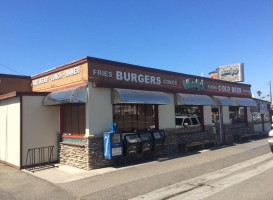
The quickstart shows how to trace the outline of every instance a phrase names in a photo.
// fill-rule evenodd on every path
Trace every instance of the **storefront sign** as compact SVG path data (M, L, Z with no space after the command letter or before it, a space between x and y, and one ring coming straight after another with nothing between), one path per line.
M190 75L181 74L152 69L150 71L145 68L141 70L140 67L124 67L104 65L102 64L96 65L92 63L89 77L91 82L95 82L95 87L114 87L132 89L138 89L138 88L163 91L199 94L204 94L206 93L214 95L225 93L231 96L237 96L250 97L251 95L250 86L245 84L229 83L221 81L208 78L190 76Z
M117 71L116 72L116 80L121 81L123 80L129 82L141 83L150 84L155 84L160 85L161 83L161 77L159 77L147 75L140 74L127 72Z
M92 58L88 58L85 62L70 68L65 66L60 67L64 70L54 69L35 76L32 82L33 91L51 91L57 88L69 87L75 85L80 85L87 84L88 82L92 83L92 87L118 88L129 89L136 89L167 92L172 93L188 93L195 94L218 95L223 94L227 96L238 97L251 97L250 85L230 82L217 80L209 78L189 75L161 70L144 67L123 63ZM225 71L225 74L235 74L238 72L230 70L231 71Z
M234 82L240 82L244 81L244 63L239 63L237 64L233 64L221 66L218 67L218 77L220 80L224 80Z
M267 103L263 102L260 101L260 113L262 114L266 114L268 111L267 107Z
M199 79L191 80L192 79L187 79L183 81L184 88L186 89L190 89L194 88L198 90L198 91L202 91L200 90L204 91L205 89L204 83L203 79L199 81Z
M60 72L44 77L43 77L39 79L33 80L33 86L35 86L50 82L64 78L72 76L80 73L80 68L79 66L77 67L73 67L75 68L68 69L62 72Z
M176 80L169 79L163 78L160 76L156 76L142 73L128 72L120 70L114 71L110 71L97 69L93 69L92 71L92 75L101 77L105 78L109 78L113 79L113 77L115 81L127 82L132 83L144 84L151 85L165 85L178 86L178 81Z

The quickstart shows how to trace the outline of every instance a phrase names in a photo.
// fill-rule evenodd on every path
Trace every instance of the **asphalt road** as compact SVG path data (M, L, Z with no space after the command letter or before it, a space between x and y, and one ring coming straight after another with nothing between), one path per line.
M71 192L63 189L58 186L51 183L45 180L38 178L35 176L7 166L0 163L0 200L59 200L61 199L74 200L76 199L75 195Z
M198 152L193 152L171 156L162 157L139 164L120 168L114 171L106 173L102 173L89 177L76 179L72 181L63 180L63 182L53 184L30 174L0 165L0 199L79 199L83 200L88 199L109 199L113 200L130 199L183 199L204 199L208 200L225 199L233 200L256 199L272 199L270 183L273 176L272 170L273 166L273 157L265 139L224 147Z

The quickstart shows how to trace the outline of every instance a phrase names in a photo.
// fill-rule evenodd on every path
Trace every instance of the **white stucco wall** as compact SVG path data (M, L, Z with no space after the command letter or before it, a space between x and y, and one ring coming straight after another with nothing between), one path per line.
M227 106L222 106L223 118L223 123L226 124L230 124L231 123L229 117L229 107Z
M54 146L53 159L55 162L57 159L57 134L59 131L60 117L59 106L43 106L42 103L45 96L23 96L22 98L23 112L22 110L23 121L22 125L23 135L22 145L23 157L23 166L25 165L27 153L28 149L49 146ZM44 153L47 155L47 152ZM37 160L37 155L36 158Z
M212 110L211 106L203 106L204 120L204 125L212 125Z
M264 125L265 132L269 132L271 130L271 126L270 122L265 122Z
M109 131L109 126L111 122L113 122L113 113L111 101L111 89L107 88L93 88L91 84L89 82L88 89L88 100L86 108L86 135L98 135L103 133L104 132Z
M159 125L159 129L162 129L175 128L175 111L174 98L174 94L167 94L169 97L171 101L170 104L164 105L159 105L158 108L158 115Z
M263 130L263 128L262 123L258 123L260 124L254 124L254 132L262 132Z
M18 167L20 166L20 98L18 97L14 97L16 98L12 98L0 101L0 160L4 161L10 164L14 165Z
M252 113L249 106L248 108L247 106L247 120L248 122L252 122L253 120Z

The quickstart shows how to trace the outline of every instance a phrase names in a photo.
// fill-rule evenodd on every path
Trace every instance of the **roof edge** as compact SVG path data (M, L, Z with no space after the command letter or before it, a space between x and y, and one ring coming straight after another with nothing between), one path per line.
M84 57L79 59L78 59L68 63L54 68L43 72L35 75L31 76L31 80L39 78L56 72L67 69L68 68L72 67L76 65L82 64L86 62L87 62L88 58L89 57Z
M4 74L0 73L0 77L15 78L27 79L31 79L31 76L19 75L8 74Z
M161 69L154 68L143 66L127 63L116 61L108 60L99 58L91 57L88 56L86 57L88 62L95 62L107 64L112 65L119 65L123 67L129 68L132 67L137 68L140 70L153 71L159 73L166 73L174 75L185 75L194 78L201 78L206 80L210 80L213 78L199 76L195 75L188 74L177 72L170 71ZM214 81L216 80L220 82L236 84L241 85L243 85L251 87L251 84L236 82L232 82L218 79L214 79Z
M13 91L5 94L0 95L0 100L3 100L15 97L22 96L45 96L51 92L23 92L17 91Z

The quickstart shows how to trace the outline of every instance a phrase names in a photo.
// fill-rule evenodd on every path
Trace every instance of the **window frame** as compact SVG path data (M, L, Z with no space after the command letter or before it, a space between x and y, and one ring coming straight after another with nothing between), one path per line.
M146 126L149 124L149 120L150 120L151 124L154 124L154 129L158 130L158 105L154 104L113 104L113 116L112 118L114 123L117 123L119 127L118 127L120 132L130 132L134 130L132 129L139 131L145 131L146 129L150 129L152 128ZM127 120L128 119L129 119L131 115L131 120L129 120L131 124L131 129L130 127L129 129L130 125L126 123L125 116ZM127 117L125 114L125 108L127 108L130 114ZM140 111L144 112L144 115L140 115L139 113ZM149 106L153 107L151 111L150 108L146 108ZM145 116L143 121L143 117L140 116ZM119 113L116 111L120 110ZM117 122L117 117L119 118ZM150 116L147 112L149 112ZM149 119L148 118L152 117Z
M200 131L199 132L200 128L202 133L203 130L204 132L204 118L203 105L175 105L175 119L175 121L177 116L184 116L182 115L177 115L177 111L176 109L179 107L200 107L198 108L200 111L200 116L198 116L196 115L197 120L200 122L200 126L197 126L193 125L191 118L192 118L192 116L186 117L190 119L191 125L188 127L185 127L183 125L186 118L184 120L183 118L182 124L183 122L182 126L184 127L176 128L176 129L183 130L196 130L194 129L198 130L199 133ZM177 126L176 124L175 122L175 126ZM191 126L192 125L192 127L190 127ZM199 119L200 118L202 119Z
M60 107L60 128L62 137L75 138L84 138L85 134L86 126L86 107L85 103L69 103L67 104L61 104ZM65 131L67 130L65 126L66 126L66 117L71 119L71 131ZM66 107L68 107L69 105L71 114L70 116L64 116L67 114ZM73 125L72 121L77 121L77 128L73 128ZM76 114L72 115L72 108L74 108L74 110L76 106L76 108ZM73 131L76 130L77 129L77 131Z
M245 106L229 106L229 119L232 125L243 124L247 124L247 107ZM244 110L243 114L244 113L243 117L244 115L244 119L243 122L240 122L234 123L232 118L230 116L231 111L230 109L233 108L238 108L237 114L238 113L240 108L243 108ZM235 111L234 111L235 113L237 112Z

